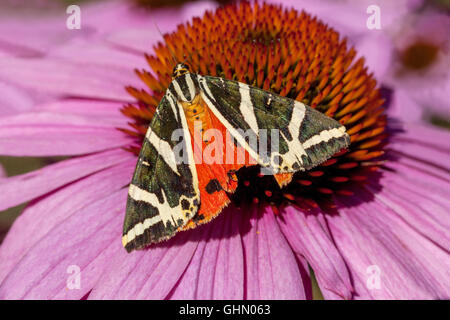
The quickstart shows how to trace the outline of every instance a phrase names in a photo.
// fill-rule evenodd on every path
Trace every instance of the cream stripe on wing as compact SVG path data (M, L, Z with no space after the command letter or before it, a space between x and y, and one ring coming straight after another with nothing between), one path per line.
M322 142L327 142L331 139L334 138L338 138L343 136L346 134L346 130L344 126L341 126L341 127L328 130L323 130L323 131L307 140L303 143L303 147L306 149L318 144Z
M251 102L250 89L248 85L239 82L239 91L241 99L241 102L239 108L240 111L243 116L245 121L254 132L258 137L259 135L259 130L256 117L254 112L253 103Z
M166 94L167 100L168 100L174 115L176 120L178 121L178 112L177 114L175 103L176 105L176 100L172 92L168 89L166 90Z
M152 131L151 127L149 127L146 133L146 138L153 146L157 151L159 155L163 158L166 163L172 170L174 172L178 175L180 175L177 168L176 160L175 155L173 152L172 148L168 142L160 138Z
M192 73L191 75L190 73L185 76L186 83L190 94L191 99L193 99L195 97L196 93L195 86L192 79Z
M306 155L306 151L305 151L303 146L299 139L300 131L301 126L305 116L306 109L305 105L295 100L292 111L291 119L287 128L291 136L292 140L288 140L280 130L280 132L288 146L288 151L283 156L283 161L285 161L288 166L289 171L293 168L294 163L298 163L300 166L303 164L302 155Z
M168 202L163 189L161 191L163 198L163 203L161 203L155 194L142 189L132 183L129 188L128 195L136 201L142 201L150 204L156 208L158 212L156 216L146 219L142 222L140 222L133 226L122 238L122 243L124 247L138 236L143 234L150 227L162 221L166 227L168 222L170 222L175 226L177 225L177 221L181 219L184 225L191 217L185 215L181 205L181 202L185 196L181 196L178 205L172 208Z
M183 92L179 84L178 83L177 79L175 79L172 83L176 92L178 97L180 97L182 101L188 101Z

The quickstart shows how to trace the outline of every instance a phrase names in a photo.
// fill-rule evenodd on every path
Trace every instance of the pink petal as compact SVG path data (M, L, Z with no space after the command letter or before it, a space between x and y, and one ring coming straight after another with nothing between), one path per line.
M16 220L10 230L0 247L0 283L4 278L25 254L28 250L53 229L71 216L76 214L86 206L97 201L122 188L129 183L135 164L135 159L130 160L130 161L116 165L95 173L47 195L29 205Z
M0 153L4 155L21 156L44 156L67 155L74 155L90 153L129 145L131 140L126 135L115 128L110 124L94 118L84 117L76 115L48 112L32 112L30 113L25 113L14 116L0 118Z
M4 280L0 287L0 298L5 299L79 299L88 293L98 280L107 265L119 250L124 251L121 245L121 229L126 200L127 190L122 189L96 201L79 210L76 214L70 216L54 228L30 249ZM70 289L68 282L71 276L69 267L73 266L80 269L80 289Z
M36 198L78 179L89 175L93 173L120 163L128 161L135 157L130 153L119 149L62 161L29 173L0 180L0 211Z
M357 54L355 58L355 61L362 57L365 59L365 64L368 68L368 73L373 73L375 78L378 81L382 81L392 66L393 46L391 39L386 35L382 33L367 33L363 35L352 39L351 43L354 44Z
M379 32L387 29L396 23L405 15L415 9L420 7L424 0L400 0L396 1L384 0L379 0L375 2L371 0L345 0L341 1L327 0L298 0L294 1L288 0L270 0L271 3L282 3L287 7L292 6L298 10L303 10L316 16L333 28L340 32L342 36L353 36L358 34ZM369 6L374 4L380 7L381 17L381 30L369 30L366 26L366 22L369 16L366 10Z
M134 98L126 92L125 87L130 85L138 87L143 84L134 73L133 66L127 65L125 60L123 65L119 66L109 67L98 65L94 63L79 63L64 59L32 59L10 58L2 58L2 63L3 67L0 71L0 80L10 84L17 85L24 88L58 96L78 97L113 100L124 102L133 102Z
M48 57L54 59L60 59L69 61L72 63L90 65L95 65L101 67L113 69L125 69L128 73L136 68L136 69L149 68L145 58L144 53L150 50L155 43L160 39L153 39L150 41L144 41L142 34L138 34L141 38L136 37L134 40L146 46L146 50L138 53L130 50L126 51L116 47L106 44L102 41L98 41L93 45L92 41L74 41L61 47L55 49L48 53ZM147 34L152 34L152 32L147 29L140 29L141 32L145 32ZM76 56L73 52L77 52Z
M65 25L65 21L68 16L65 12L65 6L57 6L51 10L34 10L25 11L20 7L14 11L6 12L5 7L0 10L5 13L0 22L0 50L12 55L27 57L33 57L42 56L75 41L101 42L106 35L129 28L146 29L150 33L156 33L154 21L158 21L159 28L164 32L172 30L180 20L178 11L173 9L147 11L124 1L109 1L104 3L87 3L79 4L81 11L81 29L75 30L69 30ZM146 38L137 39L144 44ZM27 20L26 24L22 23L23 18ZM12 34L10 30L16 31Z
M141 12L135 11L131 21L127 22L125 27L117 28L117 26L112 26L113 31L108 33L105 37L108 43L113 45L118 49L123 49L131 52L142 53L146 52L148 53L153 51L153 44L159 41L163 41L161 34L175 31L178 24L189 21L196 16L201 16L207 10L211 10L217 7L217 3L210 1L196 1L191 3L187 3L178 9L171 8L169 9L155 9L149 13L144 10ZM102 19L104 19L106 24L111 24L115 19L105 15ZM120 19L124 20L124 15L121 13ZM92 17L97 19L97 13Z
M229 207L222 212L219 217L212 222L201 228L205 230L200 233L199 244L191 261L185 272L175 288L168 298L175 299L243 299L244 295L244 261L242 244L239 232L241 217L244 213L233 207Z
M66 17L59 15L43 15L41 11L33 14L27 14L23 12L20 15L17 11L6 18L3 14L0 23L0 50L10 55L33 58L34 57L41 57L54 48L65 44L76 38L88 38L94 31L88 27L78 30L69 30L65 25L65 21ZM58 13L65 12L65 8L59 8ZM22 23L25 19L28 23Z
M11 115L29 110L34 104L32 97L25 91L8 84L0 82L0 117Z
M422 122L423 116L423 108L410 96L409 92L402 89L396 88L392 93L392 99L388 106L386 110L389 115L394 118L401 119L406 122Z
M436 115L450 119L450 103L448 97L448 92L450 92L450 75L446 70L443 75L435 78L431 77L424 77L417 82L416 86L412 86L409 92L414 99L424 107L425 111L432 115ZM450 61L450 55L446 58ZM427 86L424 86L425 82L427 82ZM444 68L447 68L447 64Z
M305 292L303 288L302 278L294 255L289 245L281 232L277 222L271 209L267 207L263 210L253 207L251 213L252 213L248 227L242 229L241 232L243 241L246 269L246 299L305 299Z
M416 124L406 124L403 132L393 135L390 146L394 157L384 164L389 170L384 170L380 179L369 183L366 188L358 191L354 198L341 198L343 207L339 208L339 215L326 217L334 240L351 271L358 298L397 299L444 299L450 297L449 282L450 258L448 254L450 247L448 216L450 205L450 175L447 167L450 151L447 132ZM369 268L374 265L380 272L380 288L374 288L367 284L372 275Z
M421 175L407 167L401 164L397 164L391 167L396 171L396 175L386 175L382 180L382 184L390 187L389 192L384 192L376 193L377 188L376 185L370 185L369 188L378 200L393 210L419 234L429 239L440 246L450 251L450 237L448 233L450 226L448 219L448 208L450 208L449 192L450 188L450 182L436 184L431 181L423 182L427 180L426 175ZM421 180L421 182L415 184L411 176L414 176L416 180Z
M340 216L328 216L329 225L337 246L344 257L352 273L357 294L356 298L395 299L436 299L449 297L448 271L450 266L450 260L447 252L409 226L407 222L400 218L392 208L388 207L377 199L377 195L361 191L359 195L360 201L356 207L349 199L342 199L343 203L347 208L340 208ZM371 275L370 268L377 268L380 273L380 286L375 288L370 286ZM385 187L382 192L390 193L389 187ZM402 200L397 203L402 206ZM427 215L426 211L421 213Z
M429 169L434 171L436 167L440 167L450 169L450 132L445 130L440 130L427 125L408 123L404 123L402 127L404 131L395 134L390 141L389 148L394 149L394 155L400 155L401 161L407 161L407 159L415 160L416 165L420 166L425 163ZM432 163L436 164L434 166L428 165Z
M155 28L155 22L164 33L170 30L178 24L179 18L178 10L173 8L164 9L153 9L150 11L125 1L109 1L105 3L94 3L83 5L84 19L83 23L90 28L95 29L97 35L103 35L112 33L125 28L136 28L147 29L152 33Z
M286 207L279 221L282 230L288 241L295 251L306 259L314 271L320 287L323 294L326 299L351 299L353 289L347 267L343 259L334 244L326 225L323 221L323 215L319 212L306 213L300 212L292 207Z
M127 123L130 119L124 116L120 111L120 109L124 104L117 102L100 101L77 99L65 99L54 102L35 106L35 111L43 111L58 115L70 116L75 115L75 116L84 118L88 124L92 125L94 123L101 126L105 125L106 126L117 128L118 127L125 128L129 127Z
M194 232L182 232L170 240L161 244L153 245L148 249L139 251L135 251L129 254L122 248L109 262L109 266L94 288L88 299L164 299L171 291L183 273L193 256L199 242L193 236Z

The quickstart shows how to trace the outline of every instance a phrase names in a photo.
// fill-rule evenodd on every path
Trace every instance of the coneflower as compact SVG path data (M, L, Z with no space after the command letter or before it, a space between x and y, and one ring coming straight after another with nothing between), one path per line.
M145 86L135 82L122 84L136 101L125 104L114 98L107 100L101 91L97 96L83 84L77 96L40 107L38 111L0 119L0 153L11 155L78 155L28 174L3 180L0 189L1 209L33 200L11 229L0 248L0 297L5 298L30 298L267 299L311 299L310 268L314 271L323 296L328 299L375 298L449 298L448 268L449 157L450 147L448 133L387 117L376 81L362 59L355 60L356 52L332 29L306 13L271 5L243 3L221 8L181 25L154 48L154 53L145 56L151 69L139 67L135 70ZM173 65L172 52L179 61L186 60L194 72L238 80L300 101L341 122L351 136L350 148L310 171L296 174L290 185L280 189L270 176L258 176L258 169L250 168L238 172L239 186L230 205L213 221L195 229L182 232L169 241L127 254L120 243L128 184L137 159L136 154L152 116L169 83ZM19 58L13 60L20 67L32 65L29 75L45 78L44 67L56 62L50 57L39 67ZM80 270L79 289L68 283L69 270ZM61 76L68 71L55 68L46 72ZM88 81L93 81L98 73L93 72Z

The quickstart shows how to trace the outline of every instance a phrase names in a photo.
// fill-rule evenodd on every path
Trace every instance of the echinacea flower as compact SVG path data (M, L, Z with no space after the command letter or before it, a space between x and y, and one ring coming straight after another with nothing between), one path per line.
M418 0L401 0L397 1L381 0L376 1L366 0L345 0L341 1L323 0L300 0L292 3L297 9L306 8L310 12L326 19L331 26L339 31L349 35L349 41L366 60L381 86L395 88L399 95L406 98L409 102L400 105L396 105L393 114L397 114L404 119L421 122L429 120L433 117L440 117L450 119L450 108L448 96L449 89L450 45L448 34L450 26L450 18L448 14L442 11L448 10L448 6L437 6L437 2ZM375 14L374 7L378 9L379 23L379 28L371 29L366 26L366 22ZM270 0L275 3L284 2L283 0Z
M124 46L98 48L95 60L86 52L83 58L66 55L61 59L50 56L34 61L16 57L7 59L20 73L18 78L11 69L0 71L2 80L27 88L31 86L44 92L59 93L60 100L18 115L0 118L0 154L27 156L65 155L70 158L30 173L0 180L0 208L4 209L26 201L32 201L11 228L0 248L0 298L179 299L311 299L311 268L326 299L448 298L450 294L449 223L449 134L423 125L406 123L389 117L382 106L403 101L395 99L385 102L363 59L355 59L356 54L335 31L306 13L271 5L251 5L245 2L208 12L167 35L146 58L151 70L143 66L135 52L124 50ZM172 53L180 60L187 60L194 71L241 81L299 100L336 119L346 126L352 141L349 149L309 172L297 174L290 185L280 190L269 177L259 177L252 168L238 173L240 184L231 205L209 224L179 234L169 241L127 254L120 243L128 184L136 162L136 152L157 105L169 83L173 65ZM136 82L125 70L133 64L142 83ZM131 96L125 96L120 87L121 82ZM79 71L80 60L89 67ZM73 283L72 269L80 277Z
M448 34L450 27L450 16L430 8L419 14L410 14L401 21L393 31L394 55L395 60L388 79L385 80L389 85L394 86L402 90L422 107L424 118L436 115L450 119L450 103L447 95L450 90L450 49L450 38ZM407 108L404 112L408 112Z

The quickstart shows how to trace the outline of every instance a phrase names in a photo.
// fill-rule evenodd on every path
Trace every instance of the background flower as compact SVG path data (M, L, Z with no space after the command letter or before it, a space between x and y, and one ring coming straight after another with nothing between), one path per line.
M325 298L449 298L448 224L449 134L422 124L389 120L390 138L386 162L367 164L381 169L368 177L368 183L348 191L354 196L335 196L338 210L334 215L318 206L304 210L288 206L274 212L272 207L263 204L227 209L214 221L147 250L127 254L119 244L127 190L122 187L129 183L136 159L133 154L122 149L133 142L132 138L118 131L117 127L127 127L129 119L119 112L123 104L136 102L122 89L126 86L143 87L131 71L135 68L147 68L141 52L136 46L140 38L130 41L134 32L122 37L111 36L125 31L118 29L92 38L58 46L36 60L9 53L2 62L11 65L0 72L0 78L15 90L48 95L50 100L32 106L32 111L0 119L0 153L18 156L62 155L70 158L29 173L0 181L0 204L2 209L27 201L32 201L14 224L0 248L0 297L7 298L204 298L294 299L311 298L310 265ZM80 266L83 284L79 290L67 290L67 266ZM367 285L369 266L377 266L381 272L381 287L374 289ZM404 101L395 89L387 98L388 114ZM120 42L104 41L112 37Z
M374 1L346 0L341 1L327 0L312 1L308 0L293 1L270 0L274 3L283 3L294 6L298 9L306 9L310 12L321 17L327 17L327 22L339 31L349 37L349 43L354 45L360 55L364 56L381 85L395 89L409 101L395 106L395 112L404 119L411 121L441 122L449 119L450 108L447 97L449 78L448 70L450 58L448 30L449 24L448 6L438 1L406 0L395 1L381 0ZM367 12L368 6L375 5L380 8L381 29L368 29L366 25L367 19L373 12Z

